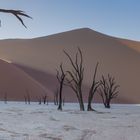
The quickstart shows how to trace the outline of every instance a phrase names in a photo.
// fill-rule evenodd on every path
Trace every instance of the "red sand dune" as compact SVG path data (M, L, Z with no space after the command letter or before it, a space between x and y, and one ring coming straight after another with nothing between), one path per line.
M99 64L98 78L100 78L102 74L107 74L109 73L116 77L117 82L120 86L120 92L117 102L126 103L140 103L140 87L139 89L140 78L139 74L140 70L140 42L131 41L112 37L94 31L90 29L84 28L85 29L80 29L61 33L44 37L37 38L33 39L16 39L0 40L0 58L8 60L17 65L21 65L18 67L23 70L36 81L43 85L46 88L52 91L56 91L57 83L55 76L56 72L55 70L59 65L62 61L65 65L65 69L69 68L69 64L67 59L63 52L65 50L74 57L75 52L77 51L77 47L80 47L83 52L85 69L84 94L86 98L91 81L95 65L98 60ZM75 100L74 94L69 89L65 89L66 98L71 100ZM53 98L52 93L50 93L50 98Z

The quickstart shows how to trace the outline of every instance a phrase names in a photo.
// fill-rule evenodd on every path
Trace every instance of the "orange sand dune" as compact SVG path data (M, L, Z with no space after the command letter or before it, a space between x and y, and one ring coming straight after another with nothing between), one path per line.
M15 64L23 66L27 68L36 70L28 73L25 69L20 67L22 69L29 75L41 84L51 91L55 91L57 81L53 82L56 84L42 84L50 82L50 77L55 77L56 72L55 70L59 65L62 61L65 65L65 69L69 68L69 64L67 59L65 55L63 54L63 50L65 50L74 57L75 52L77 51L77 47L80 47L83 52L85 69L85 79L84 84L86 88L86 92L83 93L87 95L93 74L94 68L97 61L101 64L99 64L98 78L100 78L102 74L106 74L109 73L115 76L118 84L120 84L120 94L117 102L126 103L140 103L140 87L139 89L140 78L139 74L140 70L140 54L138 50L131 49L136 42L138 49L140 42L128 41L121 39L111 37L92 30L87 28L84 28L52 35L46 37L42 37L33 39L24 39L0 40L0 58L10 61ZM42 75L36 74L32 74L36 71L39 71L47 74L44 79ZM74 96L69 89L67 93L67 98ZM37 77L41 77L38 80Z
M124 39L119 39L119 41L125 45L126 45L131 48L139 52L140 52L140 42L136 41L132 41Z

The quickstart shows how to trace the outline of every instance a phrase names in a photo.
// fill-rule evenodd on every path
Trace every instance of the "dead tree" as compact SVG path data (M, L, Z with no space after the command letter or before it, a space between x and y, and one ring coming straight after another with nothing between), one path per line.
M58 93L59 97L58 110L62 110L62 92L63 88L66 75L63 69L62 64L60 66L60 71L57 70L57 76L56 76L59 83L59 92Z
M106 108L110 108L110 104L112 99L117 97L118 96L118 92L120 92L116 89L118 89L119 85L116 84L115 80L116 79L108 74L107 78L106 79L103 75L102 78L100 81L100 87L98 91L100 96L101 96L103 103L105 107Z
M15 16L21 23L25 28L27 28L23 21L24 20L20 17L23 16L29 18L33 18L28 15L24 13L26 12L19 10L11 10L7 9L9 10L5 9L0 9L0 12L5 13L11 14Z
M72 89L75 93L79 103L80 109L82 111L86 110L85 109L84 107L83 96L82 89L83 75L84 71L83 62L82 50L81 52L80 48L78 48L78 52L76 53L76 57L74 61L71 56L65 51L64 52L68 58L72 67L72 70L67 71L67 72L69 76L69 78L66 78L66 80L68 84L69 87L72 88Z
M87 110L90 111L94 111L94 110L91 106L91 105L93 98L94 94L96 93L98 88L100 84L97 80L96 82L96 76L99 63L97 63L95 69L93 78L91 87L90 88L89 94L88 97L88 103Z
M41 98L43 98L43 103L46 104L47 100L47 95L45 95Z
M41 97L38 97L37 100L38 100L38 104L41 105L42 101Z
M24 97L25 104L27 104L27 98L25 94Z

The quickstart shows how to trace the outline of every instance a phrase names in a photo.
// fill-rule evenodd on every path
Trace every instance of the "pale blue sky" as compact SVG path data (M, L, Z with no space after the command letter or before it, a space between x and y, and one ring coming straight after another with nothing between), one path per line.
M26 11L26 13L32 16L34 20L23 18L25 19L25 23L29 29L26 29L19 23L15 17L5 14L0 13L0 18L2 22L2 27L0 27L0 39L5 38L29 38L48 35L78 28L82 28L87 27L100 32L113 36L131 39L140 41L140 0L13 0L15 1L7 0L0 0L0 8L15 9L20 9Z

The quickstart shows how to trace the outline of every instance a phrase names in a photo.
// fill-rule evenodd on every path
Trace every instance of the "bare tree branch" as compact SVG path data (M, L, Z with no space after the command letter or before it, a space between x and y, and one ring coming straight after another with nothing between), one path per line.
M99 95L101 96L104 104L106 108L110 108L110 103L112 99L117 97L119 92L119 91L116 90L119 88L119 85L116 85L115 78L112 76L108 74L107 78L106 80L104 76L103 75L101 80L100 81Z
M23 16L28 18L32 18L31 19L33 18L28 15L24 13L26 12L19 10L10 10L4 9L0 9L0 12L5 13L11 14L15 16L21 23L25 28L27 28L25 24L24 23L23 19L20 17Z
M97 90L100 84L97 80L96 82L96 76L99 63L97 62L94 72L93 78L91 86L88 97L88 103L87 110L90 111L94 111L94 109L92 109L91 104L91 103L93 99L93 97Z
M60 70L58 71L57 69L57 77L59 84L59 93L58 91L59 99L58 110L62 110L62 92L63 88L66 75L66 74L63 69L62 62L60 65ZM59 73L59 71L60 71L60 72Z
M76 95L80 106L80 110L83 111L84 111L84 105L82 91L83 74L84 73L83 62L82 50L81 52L80 48L78 48L78 51L75 56L75 60L73 60L71 56L65 51L64 52L65 54L68 58L72 67L72 70L68 70L67 72L69 76L70 77L66 78L66 80L69 86L74 91Z

